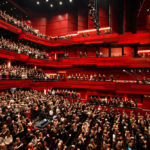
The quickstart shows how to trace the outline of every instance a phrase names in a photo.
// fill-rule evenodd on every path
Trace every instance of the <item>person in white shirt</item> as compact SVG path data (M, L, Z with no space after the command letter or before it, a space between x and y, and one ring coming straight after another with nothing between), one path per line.
M8 132L4 139L4 143L7 145L9 145L13 142L13 138L11 134L9 133L11 132Z

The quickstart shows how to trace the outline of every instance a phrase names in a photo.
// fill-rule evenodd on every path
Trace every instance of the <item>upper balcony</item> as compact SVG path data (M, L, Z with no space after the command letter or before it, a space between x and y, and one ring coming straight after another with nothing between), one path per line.
M0 20L0 27L10 31L14 33L19 34L19 39L23 39L27 40L44 45L55 47L67 45L75 45L82 44L86 45L93 44L102 43L121 44L128 44L135 43L144 44L148 44L150 43L149 36L150 38L150 33L139 33L135 34L129 33L125 33L124 35L120 35L116 33L111 33L111 29L110 27L102 28L100 29L101 33L101 35L96 35L96 31L95 29L89 30L85 30L81 31L73 32L73 34L66 35L62 36L64 38L59 37L43 38L45 37L36 36L27 32L21 31L23 30L2 20ZM87 32L87 36L86 34Z

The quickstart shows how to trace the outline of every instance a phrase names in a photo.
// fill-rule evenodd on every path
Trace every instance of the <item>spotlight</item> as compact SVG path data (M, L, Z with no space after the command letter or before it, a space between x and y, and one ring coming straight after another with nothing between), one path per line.
M35 3L38 5L40 5L40 2L38 1Z
M69 0L70 3L74 2L72 1L74 0Z
M59 3L59 5L62 5L63 4L61 0Z
M46 2L49 2L49 0L46 0Z
M50 4L51 9L53 6L53 4Z

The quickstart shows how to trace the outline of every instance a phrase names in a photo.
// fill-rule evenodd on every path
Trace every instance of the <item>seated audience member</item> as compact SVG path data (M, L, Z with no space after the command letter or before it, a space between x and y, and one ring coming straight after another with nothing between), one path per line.
M146 77L144 76L142 80L142 84L146 84Z
M85 50L84 55L84 57L87 58L87 52Z
M99 57L99 53L100 52L96 51L96 57Z
M112 81L113 83L114 77L111 73L110 77L110 81Z
M19 137L17 137L15 142L14 145L14 149L17 150L22 150L23 149L23 145L24 145L21 141Z
M80 54L80 58L82 58L82 52L81 50L79 56Z
M99 52L99 56L102 57L103 57L103 53L101 52Z
M106 76L107 75L103 74L103 81L106 81Z
M98 81L101 81L101 74L99 74L98 77Z
M90 77L90 81L93 81L93 75L91 73Z

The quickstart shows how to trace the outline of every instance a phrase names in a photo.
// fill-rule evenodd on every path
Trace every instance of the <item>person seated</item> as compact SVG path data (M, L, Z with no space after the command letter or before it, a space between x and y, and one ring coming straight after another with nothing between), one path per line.
M107 75L103 74L103 81L106 81L106 76Z
M94 81L96 81L96 77L97 77L96 73L93 75Z
M98 81L101 81L101 74L99 74L98 77Z
M19 137L17 137L15 142L14 145L14 149L17 150L22 150L24 145L21 141Z
M85 50L84 55L84 57L87 58L87 52Z
M96 51L96 57L99 57L99 53L100 52Z
M80 58L82 58L82 52L81 50L79 56L80 54Z
M142 80L142 84L146 84L146 77L144 76Z
M110 81L113 82L114 78L114 77L111 73L110 77Z
M90 77L90 81L93 81L93 75L91 73Z

